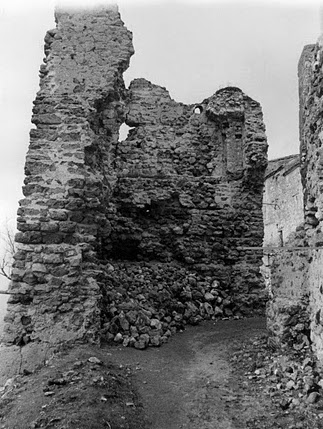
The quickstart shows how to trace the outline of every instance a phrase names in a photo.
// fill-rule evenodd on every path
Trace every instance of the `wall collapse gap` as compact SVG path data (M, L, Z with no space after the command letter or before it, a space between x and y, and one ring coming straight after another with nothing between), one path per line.
M118 141L121 142L127 139L129 135L130 135L132 130L134 130L135 127L131 127L126 124L127 123L122 123L119 129L119 136Z

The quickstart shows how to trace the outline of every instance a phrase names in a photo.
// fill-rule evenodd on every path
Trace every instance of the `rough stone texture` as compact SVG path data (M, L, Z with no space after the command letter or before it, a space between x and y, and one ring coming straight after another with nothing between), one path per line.
M308 303L307 291L303 287L307 273L307 251L303 252L293 248L303 247L305 234L303 226L304 219L303 200L303 192L300 173L300 155L291 155L286 157L269 161L265 178L265 187L263 207L264 223L264 250L263 265L261 269L269 295L270 299L267 305L267 326L272 337L271 341L277 345L287 343L301 344L304 340L304 335L308 334L308 319L306 315L306 307ZM295 314L299 314L299 318L295 318ZM270 247L277 247L275 250ZM304 319L301 324L300 319Z
M259 276L259 257L238 249L239 246L259 245L262 239L261 194L266 147L266 142L262 123L260 106L234 87L222 90L199 105L201 112L195 114L193 105L187 106L173 102L165 89L141 79L130 84L130 100L126 123L134 126L126 140L117 145L115 164L118 180L115 186L110 206L111 233L103 243L103 254L108 260L119 259L129 262L136 261L168 263L173 261L181 265L187 272L182 278L185 285L189 271L221 281L223 287L229 289L236 311L247 312L246 308L258 301L261 284Z
M262 308L264 301L264 291L260 274L261 256L242 247L261 245L263 234L261 206L263 182L267 146L260 106L236 88L226 88L198 105L183 105L172 100L166 90L143 79L137 79L130 84L128 109L125 120L132 127L126 140L118 143L115 152L115 169L118 179L114 186L108 214L111 230L107 236L102 238L102 257L110 261L111 267L106 283L108 290L104 331L109 339L140 347L146 345L159 345L172 332L188 323L195 323L206 318L249 314ZM151 319L161 320L157 331L151 327ZM116 297L113 291L120 284L120 296ZM142 312L146 312L145 321L139 319Z
M301 172L304 198L304 226L296 231L296 235L289 241L288 246L299 246L305 248L300 251L286 252L278 263L276 286L276 296L269 306L269 327L273 326L275 320L284 317L283 313L291 312L296 300L299 310L294 312L292 322L285 323L286 339L290 341L297 330L305 327L305 334L311 339L313 349L319 360L323 362L323 324L321 316L321 311L323 303L322 269L323 263L323 234L322 230L323 214L322 180L323 176L323 157L322 152L323 130L323 107L322 103L323 87L323 73L322 69L323 59L322 44L320 40L316 45L309 45L305 47L299 62L300 127ZM284 294L291 299L291 305L286 304L284 308L275 307L275 303L284 299ZM275 336L275 329L271 329ZM293 292L294 297L290 298Z
M314 57L315 49L315 45L311 44L304 47L299 60L298 67L299 91L299 124L300 146L301 161L304 163L306 154L306 144L304 138L304 126L307 114L308 107L306 106L311 86L312 72L312 68Z
M17 251L12 274L13 281L10 287L12 294L8 304L4 340L6 344L24 345L30 341L56 343L86 338L91 341L97 341L100 327L100 302L102 294L97 279L98 270L94 259L100 227L106 223L104 212L109 192L108 169L104 169L105 158L99 154L103 143L108 148L117 140L119 127L122 118L115 118L122 107L125 90L121 73L127 68L133 49L130 32L124 27L116 8L94 10L93 12L60 10L56 11L57 28L48 32L45 38L45 58L40 70L40 89L34 103L32 122L37 126L30 133L30 143L25 166L25 185L23 189L25 199L20 202L18 217ZM106 135L100 133L99 121L106 121ZM102 120L102 105L110 107ZM96 166L96 159L100 156L101 167Z
M37 128L32 130L25 171L24 199L18 213L18 250L15 259L4 341L21 347L47 344L49 348L65 342L111 340L140 348L160 345L174 332L188 323L198 323L201 319L248 314L262 310L264 305L263 281L260 274L261 256L243 247L261 246L263 235L262 200L267 144L260 105L234 87L224 88L198 105L186 105L173 101L166 90L143 79L134 80L127 91L121 78L133 52L130 33L125 29L116 8L74 12L62 10L56 12L57 28L47 33L45 40L46 63L41 67L41 88L35 101L33 121ZM124 141L118 141L119 129L123 122L132 128Z
M280 246L284 244L284 248L265 253L263 271L271 298L267 304L267 326L273 343L278 346L285 344L297 347L307 343L311 336L311 323L309 269L312 259L312 250L308 247L309 243L307 235L308 226L305 222L305 213L304 209L307 199L307 182L304 178L304 166L308 163L307 156L308 149L305 137L305 126L309 113L307 103L311 89L312 73L315 45L307 45L303 51L298 65L299 87L299 100L300 104L299 117L300 141L300 167L303 198L303 206L301 212L297 212L300 208L298 204L293 206L296 213L290 217L290 210L285 211L285 216L280 211L280 206L277 211L277 219L288 215L285 222L290 220L293 225L294 232L290 233L284 243L278 238L276 245ZM299 188L296 177L294 182L295 194ZM300 221L303 216L303 222L297 226L295 220ZM266 238L270 235L265 233ZM269 243L265 240L264 245ZM285 189L286 184L282 184Z
M267 325L271 338L272 344L279 346L286 344L292 347L301 348L309 343L309 315L308 311L309 299L307 284L308 278L308 269L311 258L311 251L303 245L307 243L304 239L305 234L303 226L299 226L294 234L290 235L283 248L278 248L273 251L265 251L264 261L265 269L269 273L269 277L267 285L270 293L270 299L267 304Z
M298 154L268 161L265 178L265 186L263 206L264 230L264 246L281 246L287 241L290 234L294 233L297 227L302 224L304 220L303 205L303 192L300 173L300 157Z
M323 74L322 67L323 59L322 44L320 40L315 46L306 47L301 59L299 72L300 76L301 128L301 148L303 159L301 170L304 192L306 238L310 246L319 247L319 249L313 249L308 274L308 288L310 303L309 309L311 326L311 337L314 349L321 362L323 359L323 332L321 316L321 311L323 304L322 269L323 257L322 249L323 243L323 234L322 230L323 220L323 199L322 195L323 161L322 147L323 135L322 101L323 89Z

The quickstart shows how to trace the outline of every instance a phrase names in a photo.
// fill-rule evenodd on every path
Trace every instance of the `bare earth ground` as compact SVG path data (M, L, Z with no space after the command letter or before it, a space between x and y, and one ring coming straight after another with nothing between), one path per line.
M0 429L54 428L67 429L89 429L93 428L126 429L267 429L275 428L294 429L323 429L323 404L319 393L314 404L303 406L297 402L302 390L291 390L291 377L300 384L299 367L289 363L284 374L278 367L272 372L272 353L266 346L265 321L261 317L253 319L207 322L195 327L189 327L182 333L178 333L160 348L150 348L144 351L118 346L107 346L100 348L93 346L75 347L71 350L62 350L46 366L36 373L19 376L9 381L0 394ZM306 371L310 364L307 359Z
M127 348L112 348L111 353L111 358L114 363L119 363L127 367L135 365L136 383L152 428L159 429L197 428L201 429L218 428L216 429L246 428L246 421L251 417L264 412L261 402L255 397L247 395L238 385L238 380L233 376L229 360L233 345L233 341L241 341L252 335L261 333L265 330L264 319L248 319L244 320L203 323L196 327L190 327L182 333L177 334L169 343L160 348L149 349L144 353L140 351Z

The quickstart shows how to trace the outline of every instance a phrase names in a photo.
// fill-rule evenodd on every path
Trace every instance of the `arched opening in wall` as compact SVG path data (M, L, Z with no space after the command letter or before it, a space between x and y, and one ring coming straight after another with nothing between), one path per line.
M131 127L129 126L125 123L122 123L119 129L119 137L118 141L120 142L126 140L128 137L130 133L135 127Z
M203 111L203 107L201 106L195 106L194 110L194 114L201 114Z

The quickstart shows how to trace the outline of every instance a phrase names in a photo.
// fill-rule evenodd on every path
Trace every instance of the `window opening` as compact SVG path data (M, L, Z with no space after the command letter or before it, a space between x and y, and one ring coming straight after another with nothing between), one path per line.
M130 131L134 129L134 127L131 127L124 123L120 125L119 132L119 140L120 142L126 140L128 138Z
M203 110L202 106L196 106L194 110L194 113L196 114L200 114L204 111Z

